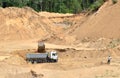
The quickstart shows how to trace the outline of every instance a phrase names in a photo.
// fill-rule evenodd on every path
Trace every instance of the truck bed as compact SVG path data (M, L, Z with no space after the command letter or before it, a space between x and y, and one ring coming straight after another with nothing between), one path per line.
M37 58L47 58L47 53L29 53L27 54L26 55L27 60L28 59Z

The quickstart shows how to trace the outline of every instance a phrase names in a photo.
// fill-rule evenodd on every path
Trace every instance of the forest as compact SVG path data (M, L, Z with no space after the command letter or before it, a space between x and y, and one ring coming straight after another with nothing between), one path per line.
M18 7L22 8L20 7L25 7L27 6L33 8L34 10L39 12L40 11L56 12L61 13L75 13L75 14L83 12L91 11L93 12L97 10L106 0L0 0L0 7L6 8L7 7Z

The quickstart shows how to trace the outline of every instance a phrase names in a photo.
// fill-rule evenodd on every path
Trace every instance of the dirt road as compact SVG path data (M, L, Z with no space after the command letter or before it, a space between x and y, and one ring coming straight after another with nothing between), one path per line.
M112 62L110 65L106 65L107 58L107 53L105 50L104 52L100 51L95 51L91 50L91 51L77 49L73 47L75 46L65 46L52 44L46 43L46 48L57 49L66 49L66 51L62 52L58 51L59 56L59 60L58 63L49 63L37 64L31 65L33 64L27 64L24 59L17 55L12 55L11 53L16 50L19 51L21 50L21 54L23 49L23 52L27 51L29 51L25 49L33 49L37 49L37 42L33 40L29 40L31 41L23 41L5 42L1 42L0 49L1 51L0 56L2 60L0 62L1 67L0 69L2 72L0 73L1 75L2 73L1 78L5 78L5 76L8 78L9 78L8 75L12 75L10 76L13 78L16 76L20 77L19 78L22 76L18 76L21 74L25 74L22 77L24 78L28 78L33 77L31 76L29 77L28 74L30 74L30 70L31 70L35 71L38 75L41 74L43 75L37 78L107 78L119 78L120 76L119 71L120 73L120 66L119 61L120 63L119 56L118 58L113 56ZM21 73L15 73L15 75L10 73L11 72L15 72L18 71ZM7 70L4 69L8 68L7 69ZM27 72L26 70L27 68ZM21 68L23 69L20 69ZM2 71L3 70L5 71Z

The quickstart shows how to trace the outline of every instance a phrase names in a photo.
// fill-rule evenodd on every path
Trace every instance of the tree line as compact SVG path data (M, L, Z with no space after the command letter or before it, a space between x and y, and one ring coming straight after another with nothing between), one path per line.
M0 7L6 8L7 7L23 7L27 6L32 8L37 11L45 11L52 12L67 13L77 13L89 11L92 10L90 11L95 11L106 1L104 0L0 0Z

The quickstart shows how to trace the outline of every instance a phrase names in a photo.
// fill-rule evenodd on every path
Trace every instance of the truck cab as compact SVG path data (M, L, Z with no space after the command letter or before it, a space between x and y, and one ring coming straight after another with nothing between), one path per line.
M52 52L48 52L48 56L49 60L54 61L52 62L57 62L58 60L58 55L56 51L50 51Z

